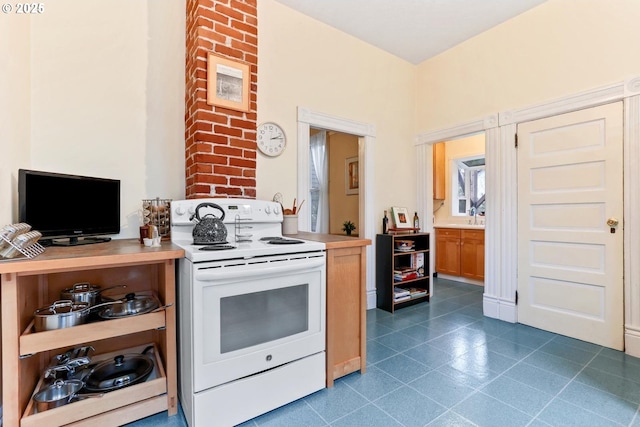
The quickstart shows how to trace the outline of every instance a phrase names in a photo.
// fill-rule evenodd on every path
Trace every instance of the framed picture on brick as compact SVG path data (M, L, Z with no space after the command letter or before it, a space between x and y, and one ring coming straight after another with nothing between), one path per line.
M247 112L249 108L250 68L248 64L209 53L207 65L207 104Z

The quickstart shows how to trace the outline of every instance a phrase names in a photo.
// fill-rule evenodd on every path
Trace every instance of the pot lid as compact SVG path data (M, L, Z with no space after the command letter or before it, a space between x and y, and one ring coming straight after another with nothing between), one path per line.
M100 317L110 319L131 316L148 313L158 308L160 305L157 299L150 295L141 295L133 293L129 293L121 300L106 307L99 312Z
M89 307L89 303L83 302L74 302L70 300L59 300L48 306L42 307L36 310L35 313L36 316L42 316L67 313L84 311Z
M98 293L101 288L97 285L93 285L88 282L81 282L73 285L73 287L64 289L62 292L64 294L83 294L88 292L91 293Z
M57 379L55 382L43 388L33 396L36 402L54 402L67 397L81 389L83 385L83 381L74 379L66 380Z
M85 388L89 391L109 391L142 382L151 374L154 366L153 360L148 356L144 354L127 354L123 355L119 355L111 359L98 363L85 378ZM147 347L143 353L145 353L153 347Z

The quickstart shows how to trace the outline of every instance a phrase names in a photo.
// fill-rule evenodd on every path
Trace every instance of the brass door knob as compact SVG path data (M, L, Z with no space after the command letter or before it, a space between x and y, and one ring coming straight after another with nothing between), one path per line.
M617 226L619 222L616 218L613 217L608 219L606 224L610 227L615 227Z

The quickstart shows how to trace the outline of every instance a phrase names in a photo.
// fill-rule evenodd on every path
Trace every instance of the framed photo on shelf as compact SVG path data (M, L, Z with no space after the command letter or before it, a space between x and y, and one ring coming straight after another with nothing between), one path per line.
M391 210L394 223L394 227L397 229L408 228L412 228L413 226L411 223L407 209L403 207L391 207Z
M207 104L247 112L249 111L250 69L248 64L222 57L209 52L207 63Z
M358 194L359 188L359 168L358 157L350 157L345 160L345 191L346 195L353 195Z

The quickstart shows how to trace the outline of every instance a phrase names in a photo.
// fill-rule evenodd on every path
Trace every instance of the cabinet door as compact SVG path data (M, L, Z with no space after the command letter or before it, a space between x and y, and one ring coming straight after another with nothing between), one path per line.
M439 200L443 200L446 198L445 173L445 142L433 144L433 199Z
M461 257L460 248L460 230L454 229L437 229L436 234L436 271L439 273L457 276L460 276L460 261Z
M461 272L461 276L471 279L480 280L484 280L484 232L477 230L463 230L461 234L461 261L460 266Z

